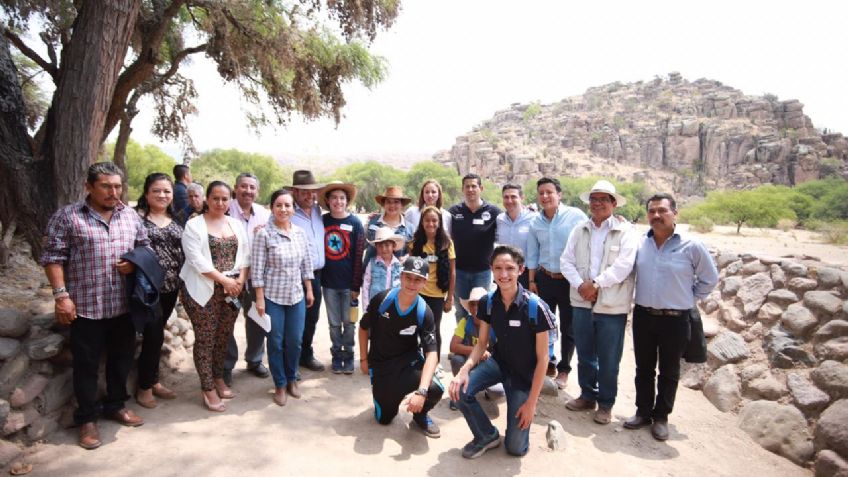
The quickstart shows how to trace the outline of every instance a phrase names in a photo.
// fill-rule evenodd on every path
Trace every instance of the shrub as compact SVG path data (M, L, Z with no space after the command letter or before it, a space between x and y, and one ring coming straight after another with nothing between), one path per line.
M824 241L829 244L842 245L848 244L848 222L842 221L838 222L834 222L826 224L823 226L820 232Z
M690 225L693 230L699 233L708 233L712 231L715 225L713 221L709 218L705 216L700 216L693 219L689 222Z
M777 228L782 231L785 232L795 228L796 222L790 219L784 218L778 220L777 224Z

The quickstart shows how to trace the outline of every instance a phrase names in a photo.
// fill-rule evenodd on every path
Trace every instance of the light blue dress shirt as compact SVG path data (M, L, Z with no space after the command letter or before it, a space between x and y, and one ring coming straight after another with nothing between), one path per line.
M588 219L586 214L578 208L567 206L560 203L556 213L552 220L548 220L543 211L539 212L537 217L530 222L530 238L528 242L528 251L526 264L528 269L536 269L540 266L551 272L560 273L560 259L572 230L579 224Z
M316 203L311 209L311 214L307 215L305 211L295 203L295 213L291 219L292 223L303 229L306 235L313 266L315 271L323 268L325 263L324 246L324 226L320 208Z
M539 214L524 207L523 207L515 221L510 218L507 212L503 212L497 216L496 231L496 244L509 245L519 248L526 258L528 255L528 242L530 235L530 223Z
M635 264L637 276L635 298L636 304L646 307L661 309L687 310L695 307L695 298L702 299L708 296L718 282L718 272L711 256L703 243L687 235L674 232L659 249L653 237L653 231L649 230L640 241Z

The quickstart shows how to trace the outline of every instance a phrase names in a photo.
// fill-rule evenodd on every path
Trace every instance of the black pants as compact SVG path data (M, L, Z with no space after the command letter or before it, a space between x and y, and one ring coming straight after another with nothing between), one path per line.
M637 305L634 310L633 325L633 336L636 371L635 383L637 415L665 422L673 409L680 372L680 361L689 338L689 316L687 311L680 316L655 316L650 314L643 308ZM659 375L655 383L655 371L659 363Z
M78 316L71 324L71 348L73 356L73 381L74 391L78 406L73 418L78 425L97 421L99 407L97 402L98 386L98 373L101 356L106 352L106 367L105 371L107 393L102 405L103 414L107 416L124 408L124 401L129 397L126 390L127 377L132 366L135 347L135 329L128 313L112 318L94 320Z
M418 389L421 377L421 372L423 365L421 361L416 361L405 366L391 366L391 369L382 369L378 371L371 370L372 395L375 407L375 419L381 424L388 425L398 413L400 404L407 395ZM434 376L429 387L422 410L420 414L427 414L440 400L444 391L443 387L438 379Z
M248 280L247 284L243 292L239 297L241 304L241 309L245 325L246 346L244 357L248 369L252 369L262 363L262 360L265 354L265 342L267 334L262 327L247 315L255 300L255 292L252 288L252 283ZM238 360L238 346L233 332L228 339L224 368L226 370L233 371Z
M320 314L320 309L322 301L321 270L314 270L314 279L311 281L314 298L313 306L306 309L305 323L302 341L300 363L303 364L311 360L314 356L313 341Z
M441 358L441 351L442 339L440 330L440 326L443 313L445 298L439 297L433 297L421 295L431 310L434 318L437 344L437 354L439 361Z
M552 313L559 312L561 359L557 364L557 371L570 373L572 369L570 364L575 350L575 344L572 326L572 307L570 303L570 283L565 279L553 279L539 269L535 275L536 282L540 298L548 305Z
M159 381L159 368L161 351L164 340L164 327L175 306L179 290L177 289L172 292L160 294L160 311L156 317L145 325L143 332L142 348L138 360L138 387L145 390L149 389Z

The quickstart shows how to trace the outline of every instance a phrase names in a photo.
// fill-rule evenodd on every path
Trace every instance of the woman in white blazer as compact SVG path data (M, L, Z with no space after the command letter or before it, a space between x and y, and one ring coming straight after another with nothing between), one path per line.
M201 381L203 404L211 411L223 412L226 408L222 400L233 398L233 393L223 380L223 370L228 340L241 307L238 297L246 280L249 266L249 244L243 226L227 215L232 192L230 186L220 181L213 181L207 188L203 213L187 222L182 237L182 244L185 255L185 262L179 274L185 284L181 290L181 300L192 323L196 337L193 351L195 366Z

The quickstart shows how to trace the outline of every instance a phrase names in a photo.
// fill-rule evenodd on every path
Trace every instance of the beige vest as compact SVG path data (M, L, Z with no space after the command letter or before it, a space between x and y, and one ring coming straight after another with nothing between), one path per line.
M633 298L635 283L635 267L623 282L598 290L598 298L594 305L581 297L576 288L580 284L573 284L570 288L570 298L572 306L592 309L595 313L612 314L626 314L630 312ZM590 257L591 231L592 223L590 218L574 230L575 247L574 251L576 268L581 277L585 281L590 279ZM601 273L615 262L618 257L623 235L633 227L627 222L620 222L610 230L604 242L604 249L600 269Z

